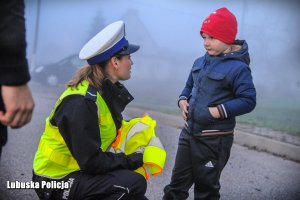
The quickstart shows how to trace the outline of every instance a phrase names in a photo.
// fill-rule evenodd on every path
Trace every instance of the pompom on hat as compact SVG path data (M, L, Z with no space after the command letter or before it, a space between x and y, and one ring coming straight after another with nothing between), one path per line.
M203 21L200 33L205 33L227 44L232 44L235 40L237 32L237 21L235 15L228 10L228 9L224 7L219 9L218 9L212 13Z
M79 54L79 58L85 60L90 64L96 64L107 60L116 54L121 55L128 55L135 52L139 49L138 45L129 44L125 37L125 25L123 21L117 21L107 26L86 43L81 50Z

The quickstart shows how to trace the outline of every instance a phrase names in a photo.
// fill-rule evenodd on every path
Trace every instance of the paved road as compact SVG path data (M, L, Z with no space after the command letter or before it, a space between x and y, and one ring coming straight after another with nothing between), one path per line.
M295 162L291 161L262 152L255 151L235 144L232 149L232 155L221 177L221 199L227 200L257 200L264 199L293 200L300 199L300 164ZM0 163L0 196L6 200L35 200L37 197L32 189L7 189L7 181L31 181L31 173L32 160L37 147L39 138L44 127L44 120L50 111L57 97L57 93L53 91L51 93L47 88L47 94L43 94L44 87L34 88L34 95L36 102L36 107L33 119L31 123L23 128L18 130L10 130L8 143L5 147ZM168 153L168 155L165 169L162 175L155 177L151 177L148 186L147 196L151 200L156 200L161 199L163 187L169 182L173 163L177 146L177 142L180 129L175 126L170 125L171 118L158 121L157 130L157 134L162 141ZM138 116L141 114L133 110L125 112L128 118ZM191 190L189 199L193 199L193 188Z

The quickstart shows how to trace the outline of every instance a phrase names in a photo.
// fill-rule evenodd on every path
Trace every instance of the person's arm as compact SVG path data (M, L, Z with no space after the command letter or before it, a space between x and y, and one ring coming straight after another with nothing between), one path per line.
M185 86L179 97L178 104L180 100L187 100L191 93L193 86L193 81L192 72L190 72L190 73Z
M2 0L0 4L0 85L15 86L20 86L26 84L30 79L29 71L26 56L26 44L25 29L24 6L24 2L20 0Z
M86 99L80 95L72 95L64 99L62 103L56 111L51 121L53 123L57 126L73 156L77 161L82 171L91 174L101 174L120 168L133 170L143 165L142 154L137 153L127 156L123 153L116 154L111 152L105 152L100 148L101 144L100 132L99 130L97 108L95 102Z
M217 106L217 108L219 112L220 118L229 118L237 116L251 112L255 107L256 105L256 91L253 82L250 68L245 66L240 68L238 72L232 77L232 91L234 92L235 98L222 104Z
M26 55L25 27L24 10L24 2L17 0L4 0L0 2L0 86L2 98L0 101L2 101L4 105L4 110L0 110L0 123L7 126L11 126L13 128L18 128L28 123L31 119L34 106L34 102L29 88L27 83L30 79Z
M188 98L190 95L193 85L193 83L192 72L190 72L188 79L184 88L181 94L180 94L177 104L178 102L178 107L180 108L182 117L186 122L188 115L188 106L189 106L188 102Z

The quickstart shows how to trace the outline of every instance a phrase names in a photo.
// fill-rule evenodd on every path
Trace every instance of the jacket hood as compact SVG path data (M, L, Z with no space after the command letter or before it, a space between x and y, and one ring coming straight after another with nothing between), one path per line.
M247 64L248 66L250 63L250 59L248 51L248 45L246 41L244 40L237 40L232 44L235 45L240 46L240 48L238 51L234 51L229 53L221 54L217 56L210 56L207 52L205 55L206 59L210 60L213 59L219 59L223 60L232 59L236 59L241 61Z

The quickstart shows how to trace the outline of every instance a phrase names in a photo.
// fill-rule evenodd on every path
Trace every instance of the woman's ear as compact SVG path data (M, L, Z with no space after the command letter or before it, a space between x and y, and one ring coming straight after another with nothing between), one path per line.
M117 56L116 58L115 56L111 58L110 61L111 65L113 66L114 70L118 70L119 66L118 68L118 61Z

